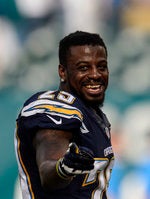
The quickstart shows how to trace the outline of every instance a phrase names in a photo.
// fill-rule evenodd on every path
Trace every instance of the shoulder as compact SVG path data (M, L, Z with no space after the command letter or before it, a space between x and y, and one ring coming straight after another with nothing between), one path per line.
M42 91L35 93L32 95L25 101L23 106L25 106L39 99L40 97L41 96L45 93L49 92L47 91ZM48 91L51 92L55 92L53 91Z
M17 124L20 128L25 129L29 131L36 131L39 129L49 129L68 130L76 131L76 129L79 129L82 123L83 119L83 115L78 105L78 99L74 96L69 93L62 91L47 91L45 92L40 92L33 95L25 102L23 107L21 110L19 115L17 119Z
M32 96L25 102L23 107L20 113L19 118L31 118L35 120L39 122L39 120L41 121L49 124L49 120L53 121L53 123L59 124L55 121L59 121L60 117L63 122L63 124L73 123L77 123L73 121L75 121L82 122L83 118L83 116L82 112L79 107L77 98L71 94L63 91L44 91L46 92L41 92L37 93ZM60 124L62 123L61 121Z
M47 90L49 91L44 91L38 92L34 94L29 98L25 101L24 106L26 106L31 103L37 101L46 100L58 102L61 102L65 104L76 106L78 106L78 102L76 101L78 101L77 97L76 97L73 95L69 93L64 91L54 90Z

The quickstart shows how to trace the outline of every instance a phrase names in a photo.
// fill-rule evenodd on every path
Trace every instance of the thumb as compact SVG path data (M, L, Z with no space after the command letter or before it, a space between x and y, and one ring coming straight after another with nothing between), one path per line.
M79 149L77 145L75 145L77 144L73 142L69 144L69 151L72 153L77 153L78 154L79 153Z

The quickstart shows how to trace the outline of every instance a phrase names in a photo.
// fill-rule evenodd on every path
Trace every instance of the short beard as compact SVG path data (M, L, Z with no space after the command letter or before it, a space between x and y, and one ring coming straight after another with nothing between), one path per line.
M97 101L88 101L87 104L93 108L98 108L98 107L102 108L104 104L105 96L105 94L102 99L103 100Z
M103 107L104 102L105 98L105 92L102 99L98 101L99 100L95 101L90 100L92 101L87 101L85 97L80 93L79 93L71 86L70 81L71 80L68 80L68 84L69 88L68 86L68 92L69 92L76 95L79 99L80 99L88 106L93 107L91 108L96 108L101 107L99 108Z
M77 94L80 99L82 99L82 100L86 105L96 109L97 108L99 107L102 108L104 104L105 98L105 94L104 92L103 98L101 100L97 100L93 101L94 100L89 101L91 100L87 101L83 95Z

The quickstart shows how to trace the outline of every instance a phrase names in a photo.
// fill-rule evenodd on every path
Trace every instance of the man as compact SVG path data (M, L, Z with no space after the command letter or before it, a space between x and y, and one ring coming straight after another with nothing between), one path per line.
M110 138L110 125L105 115L99 108L103 103L108 83L108 77L107 50L105 44L98 34L94 34L86 32L78 31L67 36L60 41L59 50L59 66L60 86L57 91L53 91L39 92L26 101L21 111L17 120L17 128L15 140L15 145L18 162L21 186L23 195L23 199L81 199L107 199L106 191L108 186L109 181L114 159Z

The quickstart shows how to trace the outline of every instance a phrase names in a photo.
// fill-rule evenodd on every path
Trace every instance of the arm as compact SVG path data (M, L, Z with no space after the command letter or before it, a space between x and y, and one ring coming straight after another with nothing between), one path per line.
M73 177L71 177L66 180L60 178L56 171L56 163L59 159L63 157L66 152L67 149L71 139L72 139L72 133L70 132L66 132L58 130L57 130L44 129L37 132L34 139L34 144L33 142L36 152L36 159L39 171L39 173L41 180L42 187L46 190L53 190L63 188L68 185L71 181Z

